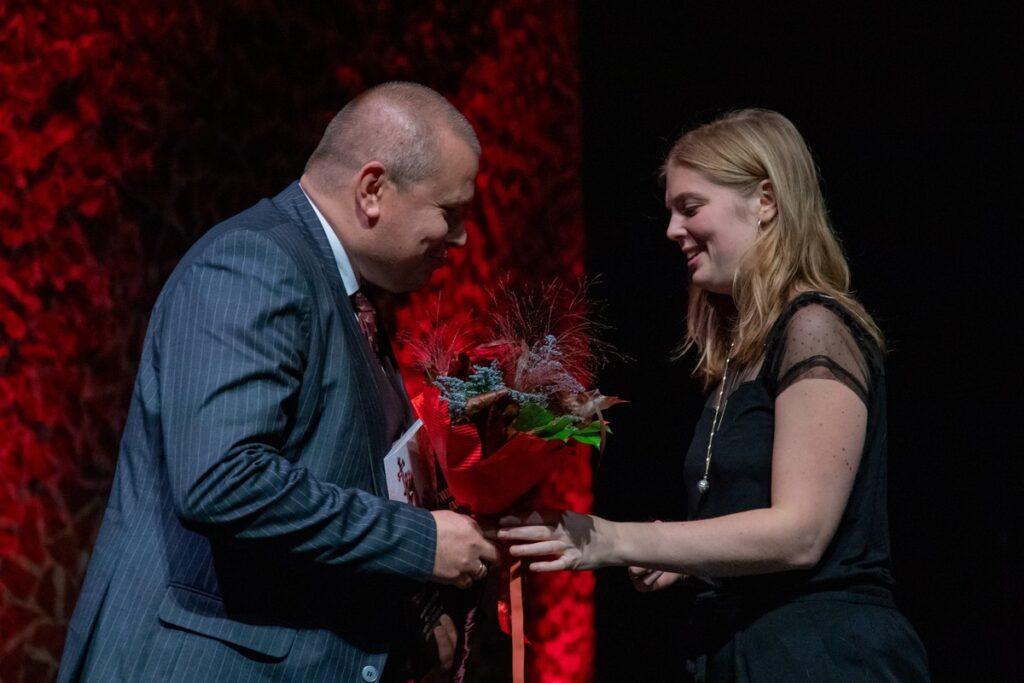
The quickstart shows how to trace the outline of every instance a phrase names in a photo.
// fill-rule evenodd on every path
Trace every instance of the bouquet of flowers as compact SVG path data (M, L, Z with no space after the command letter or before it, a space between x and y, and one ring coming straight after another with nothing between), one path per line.
M481 515L499 514L525 502L531 490L557 467L576 457L578 443L602 449L609 430L602 411L621 401L589 387L598 368L613 351L596 336L601 327L590 318L584 284L572 289L555 282L532 292L517 292L505 283L492 295L488 315L482 320L465 319L428 327L419 341L410 341L416 360L427 381L427 387L412 403L423 424L423 432L454 506ZM496 606L499 626L512 637L512 679L518 683L525 679L525 644L521 564L514 562L503 568ZM467 635L475 618L475 608L467 617Z
M566 456L575 452L575 442L602 448L609 430L602 411L621 401L585 387L610 351L595 334L600 327L588 317L583 285L573 290L555 282L531 293L516 293L506 286L492 296L491 314L482 329L490 331L491 339L466 333L466 320L433 327L413 349L430 386L412 402L456 504L478 514L495 514L509 509Z

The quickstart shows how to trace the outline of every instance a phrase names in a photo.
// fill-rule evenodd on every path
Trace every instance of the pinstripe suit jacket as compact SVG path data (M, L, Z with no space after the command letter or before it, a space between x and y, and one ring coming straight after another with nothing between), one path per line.
M272 200L265 200L210 230L184 257L161 292L150 321L109 502L67 637L59 681L373 681L382 669L398 626L401 603L432 573L437 532L429 512L386 500L381 459L409 417L408 403L396 374L381 369L358 327L323 230L297 182Z

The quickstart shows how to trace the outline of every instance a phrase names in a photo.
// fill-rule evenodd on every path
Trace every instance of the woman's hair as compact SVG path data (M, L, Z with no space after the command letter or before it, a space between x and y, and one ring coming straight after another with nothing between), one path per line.
M733 189L748 198L757 193L763 180L771 183L777 210L775 217L760 229L756 241L740 261L733 285L732 298L711 293L697 287L690 287L686 337L678 353L679 357L694 347L700 356L694 373L710 386L721 376L733 342L733 359L744 365L758 360L771 328L789 302L802 291L819 291L840 301L882 348L882 334L869 315L849 292L849 267L828 219L815 165L803 138L790 121L779 113L756 108L733 112L683 134L673 146L665 162L663 173L673 166L692 167L710 182Z

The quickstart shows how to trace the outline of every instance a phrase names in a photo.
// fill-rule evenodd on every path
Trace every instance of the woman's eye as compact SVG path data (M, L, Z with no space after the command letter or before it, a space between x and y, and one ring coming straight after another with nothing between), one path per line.
M687 217L693 217L697 213L699 206L687 206L682 209L681 213Z

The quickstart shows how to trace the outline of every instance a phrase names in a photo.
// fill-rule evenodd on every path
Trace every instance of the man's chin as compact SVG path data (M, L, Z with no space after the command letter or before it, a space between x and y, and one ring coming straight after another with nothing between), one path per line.
M431 274L429 271L427 274L413 278L396 280L381 287L392 294L406 294L420 289L427 285L431 280Z
M430 283L439 281L438 273L445 270L439 266L444 264L430 263L432 264L421 264L420 267L407 269L402 274L381 274L375 278L369 278L377 287L393 294L405 294L423 288Z

